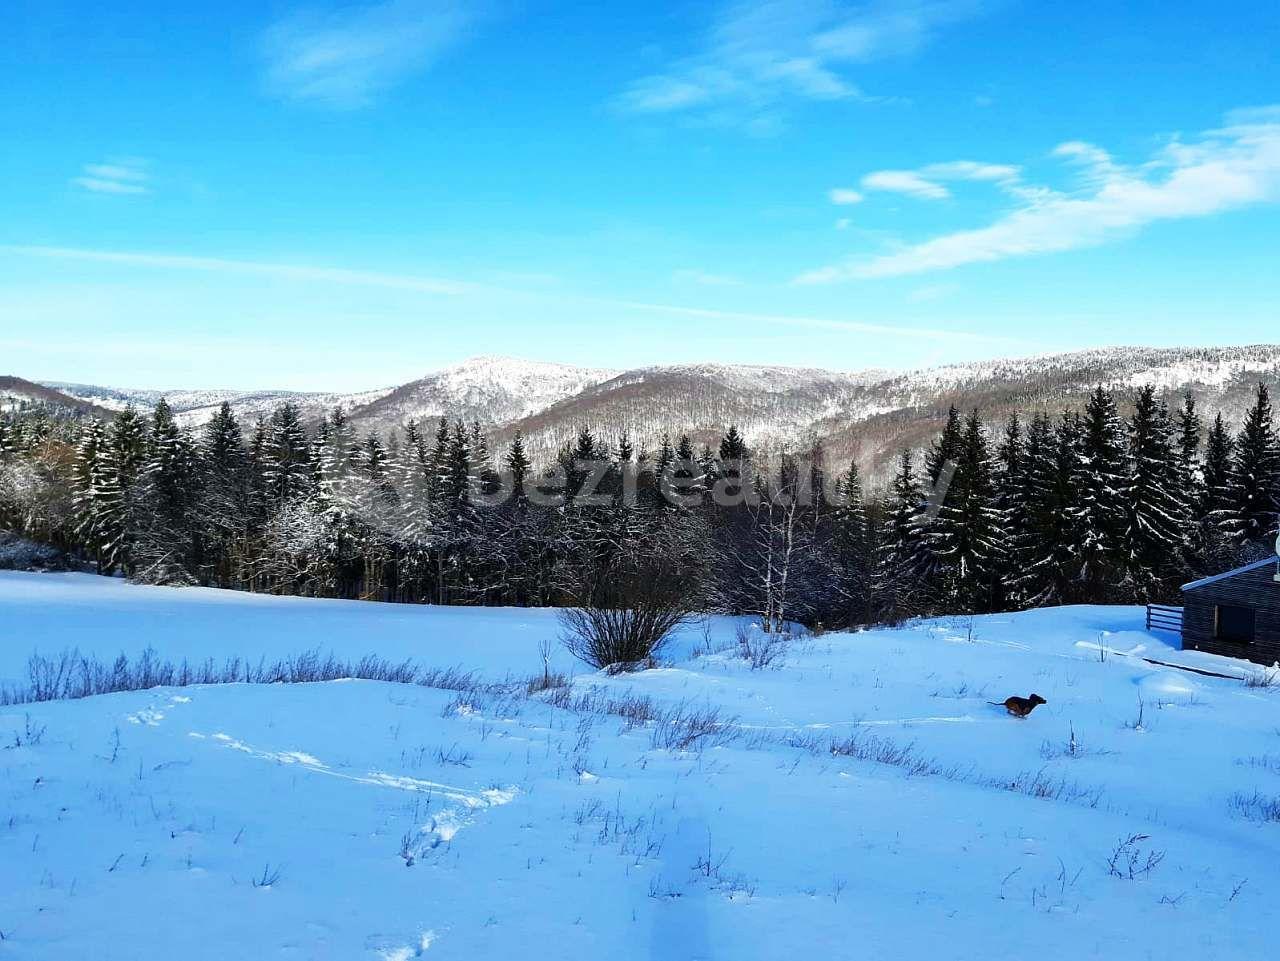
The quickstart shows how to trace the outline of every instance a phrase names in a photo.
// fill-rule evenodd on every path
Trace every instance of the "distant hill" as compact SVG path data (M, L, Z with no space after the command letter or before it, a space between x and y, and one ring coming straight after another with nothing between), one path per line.
M495 447L502 447L519 428L533 457L545 462L585 425L610 444L624 428L638 447L657 448L664 433L688 432L697 443L715 444L726 426L735 423L756 448L775 448L819 438L833 464L856 458L874 482L884 480L899 449L924 447L937 434L952 403L963 410L978 408L992 424L1014 412L1079 406L1099 383L1117 390L1123 403L1138 386L1151 383L1174 404L1189 390L1208 419L1220 410L1229 421L1238 421L1258 382L1280 384L1280 344L1222 348L1108 348L1027 358L949 365L902 372L875 370L845 372L811 368L693 364L605 370L490 356L475 358L397 387L360 393L305 393L282 391L145 391L56 383L31 386L99 410L116 409L129 402L148 410L163 394L186 423L201 422L226 399L246 424L284 400L298 404L310 419L341 403L360 428L387 432L411 418L430 421L443 415L486 424Z
M296 404L308 420L318 420L322 413L340 405L349 410L367 403L387 393L390 389L359 392L303 392L280 390L242 391L228 389L176 390L133 389L60 382L45 382L44 386L52 388L73 398L110 411L118 411L130 404L143 411L151 411L161 398L165 398L174 410L179 422L188 425L198 425L209 419L224 401L229 403L237 416L246 427L260 416L267 416L276 406L288 402Z
M30 381L11 375L0 375L0 411L32 406L42 406L56 411L64 411L80 416L111 417L111 411L88 400L71 395L50 386Z

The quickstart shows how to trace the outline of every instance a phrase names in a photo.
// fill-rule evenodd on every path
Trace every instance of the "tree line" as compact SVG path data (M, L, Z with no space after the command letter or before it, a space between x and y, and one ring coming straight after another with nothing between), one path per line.
M701 609L756 614L771 632L791 621L841 628L936 613L974 613L1067 603L1173 601L1180 582L1269 552L1276 526L1280 454L1268 391L1259 384L1255 400L1235 432L1218 415L1206 428L1190 394L1173 413L1150 386L1139 389L1125 418L1112 391L1098 387L1083 408L1011 417L997 429L953 408L944 429L920 459L904 450L887 491L866 491L856 464L828 465L820 442L810 439L785 452L754 451L732 426L714 449L667 437L656 451L637 450L625 433L607 440L583 429L550 465L534 467L520 435L495 456L479 424L410 422L389 436L359 435L340 408L312 426L289 403L245 428L226 404L200 428L182 427L163 399L148 416L127 407L110 422L62 418L37 407L0 415L0 527L56 547L100 571L158 584L199 584L251 591L420 603L537 606L627 602L618 585L664 583Z

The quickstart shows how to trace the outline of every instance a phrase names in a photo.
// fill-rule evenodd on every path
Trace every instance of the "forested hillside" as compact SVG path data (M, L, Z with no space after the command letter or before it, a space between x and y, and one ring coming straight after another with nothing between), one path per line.
M1057 414L1031 409L989 429L981 411L952 410L922 459L903 449L889 489L866 489L856 462L834 458L822 443L796 438L785 453L759 450L732 426L714 446L666 436L652 453L641 452L626 430L596 434L584 427L549 467L535 467L520 434L494 452L481 424L410 422L391 435L360 434L340 407L309 429L295 406L285 404L250 426L239 423L228 404L198 430L180 426L163 400L148 417L128 406L110 422L61 420L37 409L8 414L0 422L0 520L6 529L80 558L95 569L157 583L196 583L265 592L436 603L542 605L573 603L637 557L677 578L701 608L760 614L769 625L790 618L828 626L879 622L927 612L980 612L1059 603L1145 601L1174 597L1178 583L1268 550L1275 528L1280 455L1267 386L1258 384L1238 429L1218 414L1207 425L1189 394L1173 412L1149 383L1122 395L1097 387L1081 405Z

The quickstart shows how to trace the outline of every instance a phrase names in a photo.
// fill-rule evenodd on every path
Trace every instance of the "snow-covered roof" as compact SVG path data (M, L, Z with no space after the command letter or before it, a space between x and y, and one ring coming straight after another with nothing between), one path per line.
M1204 578L1182 585L1181 590L1184 591L1209 585L1241 573L1248 572L1277 562L1277 557L1267 557L1232 570L1216 575Z

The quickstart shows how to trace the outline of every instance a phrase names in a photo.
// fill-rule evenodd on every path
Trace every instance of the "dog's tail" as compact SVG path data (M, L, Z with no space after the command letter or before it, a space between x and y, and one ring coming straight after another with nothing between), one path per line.
M1006 706L1006 702L986 702L989 704L995 706L1002 706L1002 707Z

